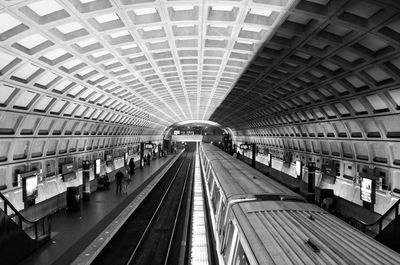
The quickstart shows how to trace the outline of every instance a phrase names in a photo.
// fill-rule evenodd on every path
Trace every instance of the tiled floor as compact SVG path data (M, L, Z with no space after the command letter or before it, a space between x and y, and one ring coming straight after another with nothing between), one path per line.
M29 257L19 264L22 265L31 265L35 264L39 265L54 264L70 264L101 231L133 200L152 178L155 174L172 156L164 158L159 158L152 160L150 166L146 166L142 169L137 168L135 176L129 186L127 193L120 194L116 194L116 187L115 182L112 182L109 190L103 191L97 191L91 194L90 201L83 201L80 211L61 211L56 214L52 221L52 241L39 249Z

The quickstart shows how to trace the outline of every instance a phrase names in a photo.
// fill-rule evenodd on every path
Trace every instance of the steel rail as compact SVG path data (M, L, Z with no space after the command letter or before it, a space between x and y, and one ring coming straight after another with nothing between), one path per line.
M165 198L168 194L169 191L180 171L185 161L185 159L183 159L183 160L176 172L176 173L173 178L169 185L156 209L145 229L138 242L135 248L131 254L127 262L126 263L127 265L131 264L144 240L150 230L150 229L156 218L157 217ZM187 153L185 158L187 158L188 154Z
M188 178L193 167L193 157L192 160L186 173L186 176L184 184L182 190L183 191L181 194L179 201L178 208L175 218L172 231L171 230L171 235L167 251L165 259L164 265L167 265L169 260L170 254L171 249L175 235L175 232L178 221L179 215L180 214L182 210L181 208L184 197L184 195L186 187L188 180Z

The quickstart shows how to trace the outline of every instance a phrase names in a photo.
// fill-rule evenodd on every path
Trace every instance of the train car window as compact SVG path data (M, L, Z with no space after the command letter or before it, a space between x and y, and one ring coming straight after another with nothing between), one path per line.
M249 263L246 255L244 251L241 243L239 241L238 246L236 253L235 259L233 263L235 265L248 265Z
M216 208L218 205L220 198L220 192L218 186L215 184L214 186L212 198L212 205L214 212L215 214L216 212Z
M207 181L209 181L210 175L210 168L208 167L206 167L206 171L205 176Z
M215 203L214 208L215 214L217 214L218 206L219 206L221 197L220 191L218 188L218 192L217 190L215 198Z
M226 209L226 205L224 200L222 200L221 208L219 216L218 230L220 235L220 238L222 241L224 229L224 220Z
M210 172L209 176L210 174L208 183L210 194L211 192L211 190L214 178L213 174Z
M223 250L223 255L225 262L225 264L228 264L229 259L230 255L231 252L234 247L235 243L233 239L234 233L234 226L230 221L229 225L229 229L225 247Z

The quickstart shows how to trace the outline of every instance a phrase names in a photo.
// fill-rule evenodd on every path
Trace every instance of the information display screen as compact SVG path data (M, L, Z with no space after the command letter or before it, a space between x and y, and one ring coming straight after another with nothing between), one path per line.
M267 156L267 166L271 166L271 154L268 153Z
M100 159L96 159L95 162L95 175L100 175L100 169L101 161Z
M302 174L302 162L300 161L296 161L296 176L300 177Z
M361 200L362 200L366 202L373 203L375 202L375 180L368 178L362 178L361 181L361 194L360 192Z

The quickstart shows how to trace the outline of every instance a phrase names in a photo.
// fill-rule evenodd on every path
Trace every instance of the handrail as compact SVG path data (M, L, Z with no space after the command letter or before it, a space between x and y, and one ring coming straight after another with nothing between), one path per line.
M379 218L375 221L371 223L365 223L365 222L354 217L350 217L350 223L357 228L364 232L365 232L367 227L371 227L376 225L379 224L378 235L383 229L383 220L387 218L394 210L395 212L395 216L396 218L399 214L399 210L400 200L397 200L395 204L394 204Z
M23 229L22 222L24 222L34 226L35 232L35 240L37 241L39 240L38 229L38 225L41 221L42 227L42 233L41 235L49 234L50 236L51 230L51 219L50 221L51 214L48 214L42 217L32 221L25 218L1 192L0 193L0 198L3 200L4 204L4 211L6 216L8 216L7 210L8 206L14 213L12 217L12 218L17 217L18 217L18 223L17 223L20 228ZM46 218L48 220L48 224L47 234L46 231L45 226L45 222Z

